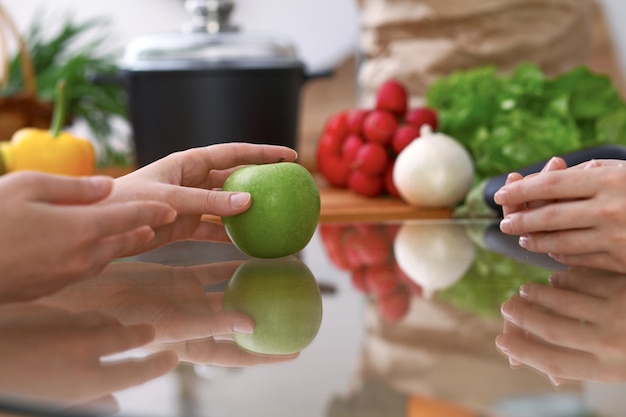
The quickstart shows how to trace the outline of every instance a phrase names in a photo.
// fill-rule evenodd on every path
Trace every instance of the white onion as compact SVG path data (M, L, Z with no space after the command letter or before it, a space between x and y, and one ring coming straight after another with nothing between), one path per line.
M439 133L433 133L430 125L424 125L421 130L420 137L412 141L397 157L393 171L393 181L401 197L407 204L424 207L451 207L462 201L470 189L474 178L474 166L472 158L465 148L456 140L446 135Z

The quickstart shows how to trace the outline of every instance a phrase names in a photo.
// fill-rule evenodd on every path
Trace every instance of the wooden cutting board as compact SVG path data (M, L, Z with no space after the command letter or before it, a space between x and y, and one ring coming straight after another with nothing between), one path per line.
M331 188L320 188L321 204L320 222L348 222L352 221L363 222L391 221L413 219L446 219L451 217L451 210L447 208L439 209L430 209L410 206L398 199L386 197L369 198L358 195L348 190Z

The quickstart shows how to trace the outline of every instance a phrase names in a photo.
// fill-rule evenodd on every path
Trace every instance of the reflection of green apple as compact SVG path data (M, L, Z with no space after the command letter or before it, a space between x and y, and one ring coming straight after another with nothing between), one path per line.
M303 249L313 236L318 223L320 212L320 194L316 183L309 171L297 163L282 162L278 163L250 166L239 169L229 176L222 188L226 191L248 191L252 197L252 205L246 212L233 216L221 217L230 239L241 251L253 257L266 258L276 258L291 255Z
M233 334L234 341L241 347L249 351L264 354L287 354L299 352L311 343L317 334L322 320L322 300L317 281L307 266L293 256L279 259L264 259L252 258L242 264L235 273L224 292L223 309L239 311L249 315L255 322L254 334Z

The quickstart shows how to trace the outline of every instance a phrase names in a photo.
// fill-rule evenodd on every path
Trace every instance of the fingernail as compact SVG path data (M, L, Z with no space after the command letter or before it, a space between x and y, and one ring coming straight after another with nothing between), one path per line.
M90 181L97 193L101 194L111 189L113 180L111 177L103 176L94 176L89 178Z
M507 191L503 189L499 189L494 195L494 200L497 204L502 205L508 204L507 203Z
M555 169L556 162L556 158L554 157L552 157L546 164L542 170L542 172L550 171Z
M242 334L252 334L254 330L252 326L247 322L243 321L236 321L233 326L233 330L235 333Z
M500 221L500 229L503 233L507 233L508 234L512 233L512 223L510 218L508 217L507 217Z
M496 337L495 342L496 345L499 350L505 353L509 352L508 351L508 346L502 335Z
M558 262L563 263L562 258L562 256L557 254L549 253L548 252L548 256L557 261Z
M501 305L501 309L500 310L502 315L506 320L511 321L512 321L512 316L510 312L509 311L508 312L509 308L507 303L505 303Z
M559 274L554 274L549 277L549 281L552 286L557 287L560 285L560 278Z
M526 299L529 298L529 286L528 284L524 284L520 286L519 293L521 297Z
M564 380L563 379L551 376L548 376L552 384L557 387L562 385L564 382Z
M594 158L587 163L583 169L588 169L593 168L598 166L599 164Z
M515 175L514 173L509 173L507 176L506 181L505 179L505 184L509 184L514 179Z
M529 237L525 235L523 235L519 237L519 245L523 248L527 248L529 239Z
M168 214L165 219L166 224L167 223L171 223L175 221L178 215L177 211L172 208L168 213Z
M244 207L248 204L251 198L250 194L248 193L236 193L231 195L229 201L232 208L237 209Z

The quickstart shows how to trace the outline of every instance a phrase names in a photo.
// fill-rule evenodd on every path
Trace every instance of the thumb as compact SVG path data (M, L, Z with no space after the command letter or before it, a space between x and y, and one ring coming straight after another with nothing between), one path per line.
M79 177L81 178L55 175L32 173L32 175L26 176L22 179L25 183L23 185L32 199L57 204L87 204L94 203L106 197L111 193L113 186L113 179L109 177L103 176Z

